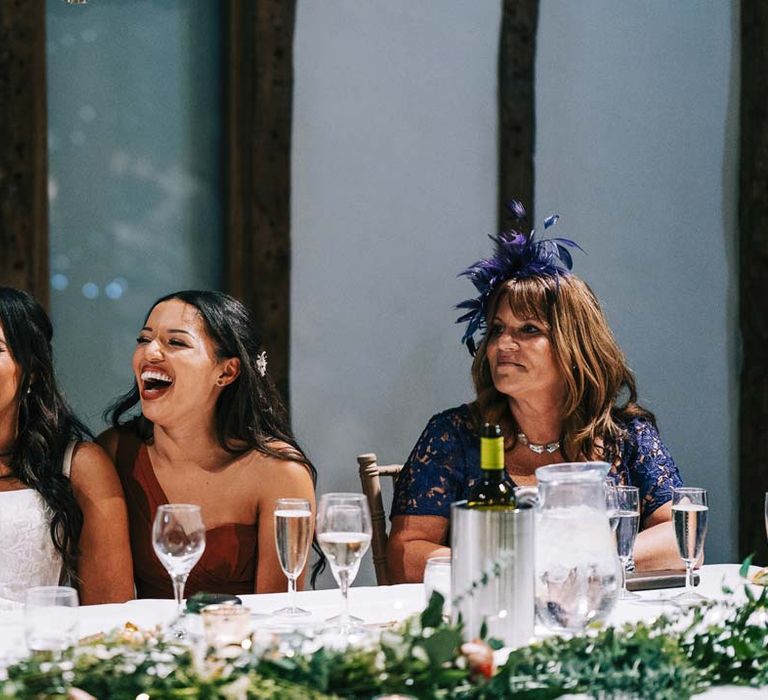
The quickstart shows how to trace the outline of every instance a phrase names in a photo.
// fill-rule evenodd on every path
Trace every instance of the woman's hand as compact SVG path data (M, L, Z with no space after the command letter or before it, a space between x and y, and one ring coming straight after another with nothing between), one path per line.
M103 449L94 443L82 442L76 447L73 458L70 479L75 496L83 514L83 526L79 542L80 554L77 573L80 580L79 590L80 602L85 605L127 601L134 597L133 569L129 541L127 512L123 492L114 466Z
M450 549L444 545L449 527L449 519L438 516L424 515L400 515L392 518L392 528L388 539L387 560L392 583L419 583L423 581L426 560L433 556L450 556Z

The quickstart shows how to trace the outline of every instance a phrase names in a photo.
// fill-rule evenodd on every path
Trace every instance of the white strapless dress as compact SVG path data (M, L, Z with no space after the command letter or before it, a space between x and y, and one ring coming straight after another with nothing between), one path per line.
M23 602L26 590L32 586L59 585L62 568L62 558L54 547L50 532L51 511L40 494L32 489L0 492L0 600Z

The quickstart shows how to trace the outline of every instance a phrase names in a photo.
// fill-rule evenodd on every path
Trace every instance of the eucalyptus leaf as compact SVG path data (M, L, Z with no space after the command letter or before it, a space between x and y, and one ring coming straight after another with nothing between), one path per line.
M455 629L445 628L437 630L427 638L419 641L417 646L424 649L432 666L438 666L456 658L457 654L458 648L462 641L461 636Z
M748 578L749 570L754 556L754 552L744 559L742 563L739 571L739 575L743 578Z
M439 592L435 590L431 595L426 608L421 614L421 624L422 628L433 627L438 627L442 622L442 617L443 607L445 600L444 596Z

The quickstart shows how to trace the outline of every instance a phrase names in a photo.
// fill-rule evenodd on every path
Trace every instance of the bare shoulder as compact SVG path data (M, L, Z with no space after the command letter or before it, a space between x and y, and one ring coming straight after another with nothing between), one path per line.
M97 436L96 443L101 446L110 458L114 461L116 457L119 438L119 433L117 429L113 427L111 427Z
M314 490L311 473L308 467L300 462L289 459L282 459L253 450L243 457L243 469L241 473L253 486L261 497L305 497ZM283 449L279 442L271 445L279 450ZM285 445L286 452L290 455L290 446Z
M300 479L307 478L311 481L311 472L307 466L298 461L290 459L282 459L274 456L261 453L256 450L253 450L247 454L245 459L248 469L254 470L260 477L277 476L284 478L295 478Z
M83 441L78 443L73 454L70 478L74 489L84 494L93 496L112 493L115 489L120 490L119 480L113 462L103 447L95 443Z

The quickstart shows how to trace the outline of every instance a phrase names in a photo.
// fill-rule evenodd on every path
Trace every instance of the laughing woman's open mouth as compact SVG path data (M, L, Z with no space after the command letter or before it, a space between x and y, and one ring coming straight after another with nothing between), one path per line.
M140 376L142 385L141 392L141 398L149 400L159 398L165 394L169 390L173 383L173 378L164 372L157 370L143 370Z

